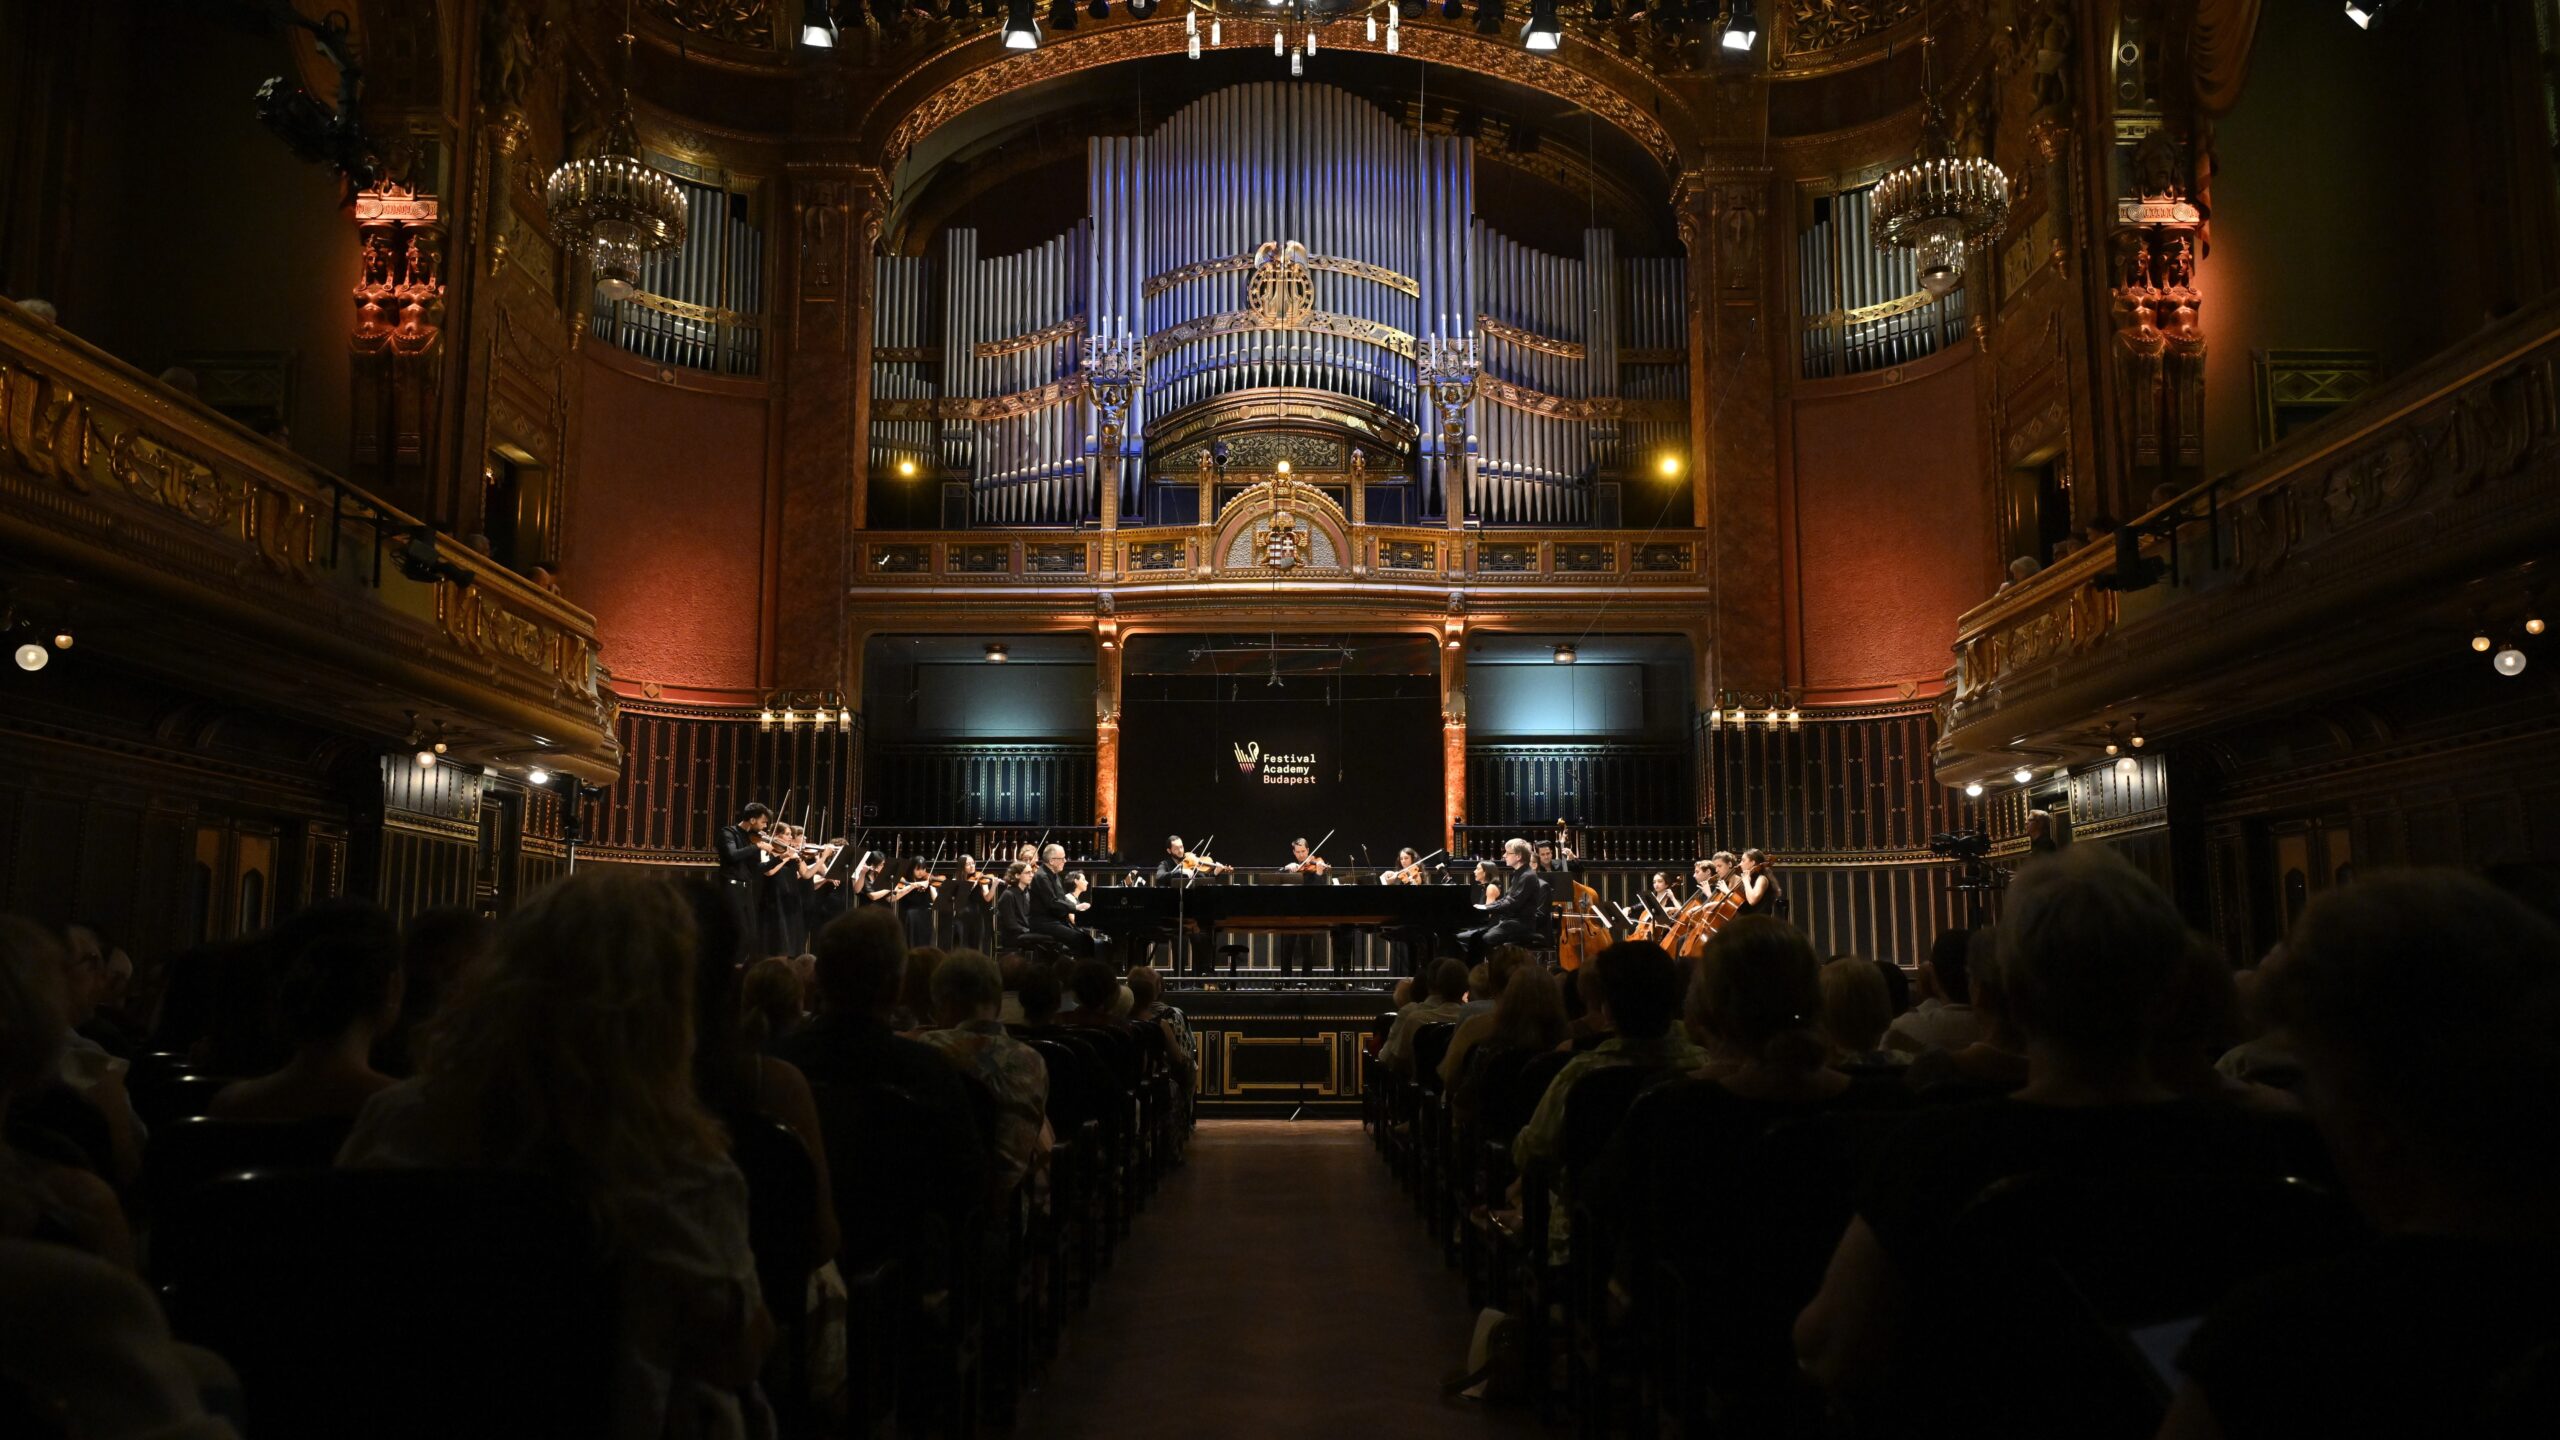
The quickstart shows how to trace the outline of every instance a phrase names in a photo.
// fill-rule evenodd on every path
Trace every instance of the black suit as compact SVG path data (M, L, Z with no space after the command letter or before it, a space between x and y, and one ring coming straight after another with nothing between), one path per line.
M1000 950L1016 948L1019 938L1030 930L1029 893L1008 883L999 893L995 901L994 912L997 944Z
M1533 945L1539 937L1548 912L1549 890L1546 878L1532 867L1510 872L1503 894L1486 909L1486 925L1460 932L1459 939L1469 963L1480 960L1489 948L1504 944Z
M1049 870L1045 865L1034 874L1029 894L1029 927L1032 932L1057 941L1075 955L1090 957L1096 953L1101 938L1097 932L1078 928L1074 922L1077 912L1074 901L1069 897L1064 875Z
M757 946L758 955L773 954L766 899L771 887L764 870L771 860L756 844L757 836L736 823L721 828L714 837L719 867L744 936Z

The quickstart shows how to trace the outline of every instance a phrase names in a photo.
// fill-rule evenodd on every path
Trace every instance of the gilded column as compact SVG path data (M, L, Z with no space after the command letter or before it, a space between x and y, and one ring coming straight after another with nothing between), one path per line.
M1440 644L1442 711L1443 718L1444 820L1443 846L1453 857L1459 853L1458 824L1464 819L1467 793L1466 657L1463 645L1463 596L1452 596L1452 619Z
M1098 629L1096 656L1096 744L1095 823L1102 827L1102 851L1117 851L1119 741L1122 677L1121 654L1115 624L1106 617Z
M870 333L868 302L871 244L880 223L883 197L876 172L856 165L812 162L787 166L790 278L784 312L789 318L781 362L777 574L788 581L772 589L772 681L779 689L841 691L849 637L846 599L851 577L852 534L861 521L866 484Z

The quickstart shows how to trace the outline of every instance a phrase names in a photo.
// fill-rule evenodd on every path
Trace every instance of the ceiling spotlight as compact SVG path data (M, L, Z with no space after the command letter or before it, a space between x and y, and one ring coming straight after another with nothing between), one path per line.
M990 663L1005 663L1009 658L1008 647L1002 642L988 642L984 648L984 659Z
M2388 0L2345 0L2344 11L2348 19L2360 29L2370 29Z
M837 28L830 12L829 0L806 0L800 38L802 44L814 48L833 49L837 40Z
M2497 652L2493 658L2493 666L2500 675L2512 678L2522 673L2527 665L2527 655L2517 646L2508 645Z
M1033 0L1008 0L1006 17L1003 30L1003 48L1014 50L1036 50L1040 43L1040 31L1035 17Z
M1091 0L1086 12L1089 17L1098 21L1107 19L1109 15L1108 0Z
M1733 0L1721 43L1724 50L1738 52L1750 50L1758 38L1758 24L1751 0Z
M1523 47L1532 51L1551 52L1560 48L1561 32L1556 12L1555 0L1532 0L1531 15L1523 35Z
M1073 31L1079 22L1079 10L1073 0L1052 0L1048 7L1047 22L1050 28L1062 31Z
M1984 785L1978 781L1966 783L1962 791L1968 798L1980 798L1984 792Z
M1505 22L1505 0L1478 0L1473 25L1475 32L1481 35L1491 36L1499 34Z
M2034 777L2034 772L2030 767L2022 765L2012 772L2012 778L2015 783L2022 786L2031 783Z
M527 779L530 784L537 787L547 787L553 777L547 769L537 766L527 772Z
M435 751L422 748L416 752L413 758L417 767L423 770L434 768L439 761Z
M49 662L50 654L41 644L27 643L17 647L15 654L16 664L23 670L29 672L41 671Z
M1574 664L1578 658L1578 652L1573 644L1566 643L1555 645L1552 660L1558 664Z

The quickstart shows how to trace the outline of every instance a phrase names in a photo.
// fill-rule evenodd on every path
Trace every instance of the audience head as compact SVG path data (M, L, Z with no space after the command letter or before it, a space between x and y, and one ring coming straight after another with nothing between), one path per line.
M1545 1051L1563 1043L1567 1030L1561 988L1556 979L1543 966L1527 965L1517 968L1504 988L1496 1005L1489 1043L1518 1050Z
M1818 1027L1823 1012L1824 984L1811 946L1793 925L1773 917L1750 915L1728 922L1707 942L1689 992L1689 1017L1728 1054L1749 1062L1805 1069L1817 1068L1829 1059L1830 1048Z
M2069 847L2016 874L1996 936L2001 1007L2028 1043L2083 1065L2138 1066L2157 1024L2171 978L2188 941L2186 928L2172 903L2149 878L2102 845Z
M1073 966L1069 979L1070 988L1080 1010L1102 1013L1110 1010L1119 992L1119 983L1109 963L1098 959L1087 959L1078 962Z
M65 926L61 939L69 964L69 975L76 984L71 996L72 1005L81 1023L109 1005L110 975L110 955L115 953L104 926L97 923L84 921Z
M1678 972L1669 954L1650 942L1623 942L1607 947L1577 974L1596 970L1613 1031L1624 1040L1657 1040L1669 1031L1682 1005Z
M904 1015L921 1020L936 1014L933 998L932 978L946 957L937 947L921 946L908 951L904 963L896 1009Z
M41 1086L56 1075L60 1054L71 1030L64 996L66 962L60 942L40 927L17 916L0 916L0 1098Z
M946 1028L995 1018L1002 1010L1003 979L993 959L975 950L959 950L945 957L931 975L931 997L934 1017Z
M1017 991L1017 996L1026 1025L1045 1026L1055 1021L1063 1005L1064 991L1055 966L1045 963L1034 962L1027 965Z
M591 1192L649 1183L675 1163L708 1163L724 1151L723 1141L693 1090L694 988L699 935L691 908L675 885L656 875L591 867L537 892L502 924L495 963L475 969L429 1031L422 1070L426 1099L462 1153L481 1164L554 1173Z
M1819 972L1820 1010L1823 1029L1831 1044L1839 1051L1852 1057L1877 1051L1894 1016L1890 991L1880 967L1857 956L1842 956L1825 963Z
M2230 967L2211 943L2201 936L2190 933L2171 970L2151 1048L2156 1068L2170 1066L2194 1071L2210 1067L2216 1058L2245 1038L2239 991Z
M1162 984L1160 975L1151 965L1139 965L1131 969L1125 978L1131 997L1131 1013L1142 1014L1158 1003L1162 995Z
M1453 1002L1464 999L1467 983L1467 965L1461 960L1445 957L1436 962L1428 973L1430 999Z
M1480 992L1486 998L1497 996L1507 985L1512 976L1533 962L1532 953L1525 947L1513 944L1495 946L1488 954L1484 966L1486 988Z
M791 961L778 956L762 958L749 966L742 981L740 1005L747 1042L759 1049L797 1029L803 1020L805 1002L801 977Z
M896 1004L906 961L903 927L887 907L875 906L856 910L829 923L814 941L815 978L824 1011L884 1018Z
M2314 900L2292 930L2286 956L2268 967L2258 998L2285 1028L2304 1069L2303 1100L2361 1205L2384 1228L2524 1223L2548 1230L2560 1196L2560 1044L2560 930L2520 900L2477 877L2447 869L2415 869L2372 876Z
M495 924L472 909L456 906L429 908L410 917L402 933L402 964L406 985L404 1009L423 1018L459 980L464 972L487 957L495 936Z
M1890 1016L1898 1017L1911 1009L1910 980L1899 965L1890 960L1880 959L1870 962L1887 990Z
M1421 998L1421 994L1427 993L1427 986L1416 978L1408 977L1397 981L1391 996L1391 1007L1399 1010Z
M277 1010L285 1040L301 1046L325 1045L358 1031L366 1040L388 1028L397 1017L402 1003L399 935L386 913L371 933L350 932L324 937L283 958L277 982Z
M1958 929L1940 931L1933 941L1927 966L1939 995L1950 1004L1966 1004L1971 1002L1971 980L1968 963L1972 944L1972 932Z

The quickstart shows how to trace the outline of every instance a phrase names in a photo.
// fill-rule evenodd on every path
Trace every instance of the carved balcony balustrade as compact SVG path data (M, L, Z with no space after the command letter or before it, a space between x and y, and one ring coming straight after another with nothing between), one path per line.
M613 696L604 685L589 615L491 560L10 303L0 303L0 578L23 610L77 617L80 661L93 654L159 670L192 689L396 746L416 721L439 726L454 760L545 767L606 780L619 770Z
M1943 783L1992 778L2017 764L2082 761L2101 752L2107 727L2139 714L2152 739L2320 698L2462 650L2474 612L2547 585L2560 547L2560 302L2545 302L2510 316L2266 451L2244 469L2209 481L2128 522L2140 535L2140 559L2161 569L2157 584L2119 591L2100 585L2119 568L2116 546L2105 536L1974 608L1961 619L1936 762Z

